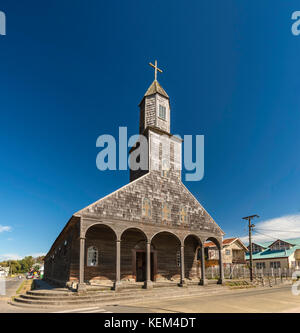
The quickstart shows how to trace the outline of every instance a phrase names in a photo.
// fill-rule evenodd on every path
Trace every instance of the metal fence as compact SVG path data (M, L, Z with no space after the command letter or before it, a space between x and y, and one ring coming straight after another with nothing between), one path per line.
M253 275L254 279L270 278L275 279L281 279L281 280L285 279L292 278L294 272L300 271L295 268L285 268L283 269L279 268L261 269L257 269L255 266L253 269ZM224 274L224 279L250 279L250 269L244 265L234 265L232 266L227 266L223 268ZM215 266L211 267L207 267L205 270L206 279L218 279L220 276L220 271L219 266Z

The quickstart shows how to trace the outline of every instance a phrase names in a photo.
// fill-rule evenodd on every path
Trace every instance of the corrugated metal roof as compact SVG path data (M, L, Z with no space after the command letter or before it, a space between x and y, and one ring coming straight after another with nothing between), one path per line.
M290 239L277 239L291 244L294 245L300 245L300 238L294 238ZM277 241L274 240L273 241L263 242L258 242L254 241L251 243L256 244L265 248L267 248L272 244Z
M298 249L300 249L300 245L297 245L290 248L291 249L283 250L272 250L268 248L266 250L256 253L255 252L252 256L253 259L261 259L280 258L288 257L291 255ZM250 258L250 254L246 254L246 260Z

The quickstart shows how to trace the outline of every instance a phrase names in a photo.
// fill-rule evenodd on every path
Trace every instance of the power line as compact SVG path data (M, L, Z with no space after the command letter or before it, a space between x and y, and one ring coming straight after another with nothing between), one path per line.
M260 232L258 232L255 228L255 231L253 232L255 232L269 238L274 238L272 239L278 240L278 238L273 237Z
M300 230L294 231L296 230L287 230L271 229L267 229L256 227L256 231L258 228L259 230L268 231L283 232L293 232L300 233Z

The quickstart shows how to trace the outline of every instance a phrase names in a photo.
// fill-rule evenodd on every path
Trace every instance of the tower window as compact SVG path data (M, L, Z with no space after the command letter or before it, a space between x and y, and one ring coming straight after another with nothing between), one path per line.
M165 120L166 120L166 107L165 107L161 105L159 105L159 117Z

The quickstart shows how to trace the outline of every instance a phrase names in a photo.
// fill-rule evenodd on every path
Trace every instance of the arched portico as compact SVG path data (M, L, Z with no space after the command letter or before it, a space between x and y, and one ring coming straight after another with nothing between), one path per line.
M207 266L211 262L213 265L216 261L217 262L219 267L219 273L218 284L223 284L224 280L224 273L222 255L222 245L221 241L214 237L208 237L205 242L204 245L205 252L204 255L207 261Z
M158 281L171 281L169 280L184 282L184 264L182 267L181 263L185 261L184 260L183 245L181 239L175 234L171 232L167 231L161 231L154 234L151 238L151 245L155 247L156 251L157 259L157 264L155 280ZM183 252L183 256L181 255ZM181 271L181 267L183 268Z
M151 288L154 281L179 281L180 285L184 285L187 278L191 280L196 280L200 279L200 284L205 284L205 272L204 247L203 245L205 241L213 241L219 253L221 250L219 239L212 237L205 237L196 234L183 232L173 232L173 230L158 230L150 227L145 231L139 227L131 226L115 230L108 224L100 223L94 223L82 231L80 239L80 260L79 289L82 284L84 290L84 282L103 281L105 280L114 281L114 288L118 289L121 284L125 282L144 282L146 288ZM222 284L223 268L220 264L220 278L218 282ZM219 255L219 262L223 258Z
M201 245L200 239L196 236L191 234L185 237L184 242L184 252L185 274L185 278L189 279L190 280L199 280L201 275L201 266L199 265L198 258L198 249L200 249Z
M143 282L147 281L147 247L148 239L145 233L141 230L137 228L128 228L122 232L120 239L121 241L121 280L139 282ZM151 262L150 266L152 272L150 274L151 276L150 278L153 282L154 278L153 274L154 262L154 250L153 247L150 251Z
M116 241L117 237L115 231L110 227L104 224L95 224L88 228L85 234L85 253L86 253L84 261L84 281L91 282L97 281L114 280L115 278L116 245Z

